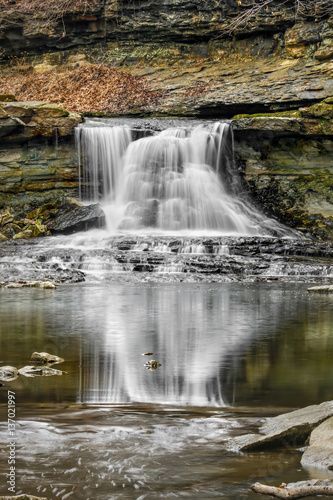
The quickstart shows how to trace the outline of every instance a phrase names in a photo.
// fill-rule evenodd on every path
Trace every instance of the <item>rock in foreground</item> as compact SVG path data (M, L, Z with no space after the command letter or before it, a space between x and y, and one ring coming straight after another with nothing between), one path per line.
M313 429L329 418L333 416L333 401L329 401L318 405L313 405L269 419L259 430L259 434L249 434L235 438L230 444L229 448L234 451L252 451L282 445L303 445Z
M329 470L333 470L333 417L331 417L318 426L311 434L309 446L303 455L301 462L303 466L324 468Z

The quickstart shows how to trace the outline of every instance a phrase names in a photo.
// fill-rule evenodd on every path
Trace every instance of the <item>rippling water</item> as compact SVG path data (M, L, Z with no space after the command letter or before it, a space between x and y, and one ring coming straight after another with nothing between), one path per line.
M7 471L7 390L14 391L16 396L17 470L17 490L54 499L132 499L179 498L202 499L220 497L235 499L257 498L248 488L254 480L269 481L274 484L307 478L313 474L301 468L299 452L293 450L241 455L226 451L225 442L234 436L256 428L262 418L296 407L332 399L332 368L333 342L331 327L333 318L332 295L309 295L306 284L256 283L173 283L160 285L152 283L101 283L97 284L64 285L55 290L29 289L0 289L0 317L1 365L23 366L28 364L32 351L47 351L65 357L65 363L56 367L66 372L63 376L27 378L21 376L1 388L1 479L0 494L6 494L5 475ZM154 358L162 365L154 371L146 369L144 363Z

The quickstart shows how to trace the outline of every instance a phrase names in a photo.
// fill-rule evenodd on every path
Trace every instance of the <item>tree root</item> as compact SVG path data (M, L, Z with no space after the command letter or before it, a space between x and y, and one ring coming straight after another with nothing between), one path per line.
M308 496L322 495L333 496L333 480L328 479L326 480L316 480L302 481L295 483L283 484L279 487L264 485L258 482L252 485L251 484L251 489L257 493L269 495L282 499L289 499L289 500L301 498Z

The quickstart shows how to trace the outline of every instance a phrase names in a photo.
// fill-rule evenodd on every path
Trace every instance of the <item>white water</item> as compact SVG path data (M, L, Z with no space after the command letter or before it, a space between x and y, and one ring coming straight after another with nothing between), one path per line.
M119 230L129 231L188 232L239 235L268 235L283 231L277 222L267 218L251 205L249 201L241 196L240 179L234 168L232 131L228 123L217 122L189 127L169 128L153 135L133 140L131 130L128 126L109 126L113 121L104 122L88 122L78 127L76 136L80 158L81 198L96 202L100 201L106 214L109 233Z

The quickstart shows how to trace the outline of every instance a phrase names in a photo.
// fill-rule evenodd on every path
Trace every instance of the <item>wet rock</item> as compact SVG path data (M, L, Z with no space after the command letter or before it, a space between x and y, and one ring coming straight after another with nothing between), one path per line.
M259 428L259 434L251 434L238 437L232 440L229 445L229 448L234 451L252 451L282 445L303 445L313 429L327 419L333 416L333 400L319 405L313 405L269 419L266 423Z
M301 460L303 466L324 468L326 469L333 470L333 417L326 420L315 429L311 433L309 446L304 453Z
M44 366L26 366L18 370L19 375L21 375L27 377L45 376L62 375L63 373L62 371L51 368Z
M31 362L39 363L44 364L58 364L64 362L64 359L55 355L50 354L46 352L34 352L31 357Z
M18 375L18 370L16 367L10 366L4 366L0 367L0 380L5 381L11 381L16 379Z
M57 234L72 234L79 231L84 231L95 228L100 228L105 226L105 215L99 204L91 204L93 205L83 206L72 205L70 209L56 217L48 226L52 233Z

